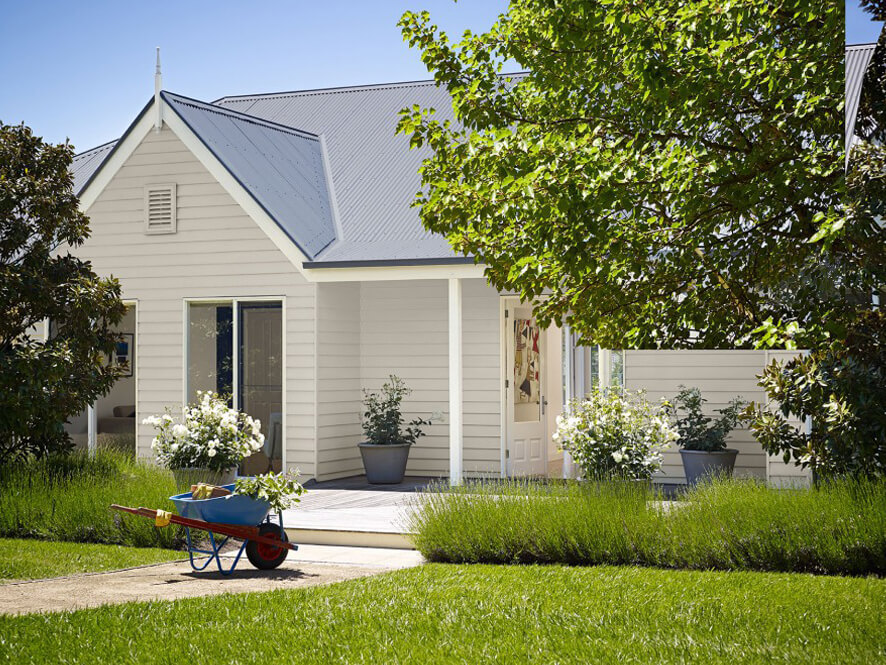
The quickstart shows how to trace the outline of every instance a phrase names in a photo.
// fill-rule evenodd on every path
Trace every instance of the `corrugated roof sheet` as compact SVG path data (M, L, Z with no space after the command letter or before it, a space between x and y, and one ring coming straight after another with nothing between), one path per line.
M169 105L297 245L308 258L314 258L335 239L336 235L321 143L319 136L171 93L163 92L162 97Z
M73 159L70 169L73 177L74 185L74 191L79 194L84 186L93 174L116 145L117 141L112 141L77 155Z
M419 220L418 210L411 205L420 186L419 166L430 153L428 148L409 150L409 137L395 134L399 110L416 104L437 109L437 118L454 120L449 93L431 81L416 82L224 98L214 103L220 106L324 135L343 237L322 253L317 260L334 262L447 258L455 256L445 239L424 229Z
M845 54L845 149L848 157L848 153L853 141L855 121L860 100L863 81L866 70L875 50L876 44L864 44L846 47Z

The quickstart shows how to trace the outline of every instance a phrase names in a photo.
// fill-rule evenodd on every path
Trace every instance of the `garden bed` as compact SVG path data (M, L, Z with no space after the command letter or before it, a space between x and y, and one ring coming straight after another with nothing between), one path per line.
M662 510L661 497L641 483L579 483L539 485L527 482L474 483L447 491L424 492L415 502L409 525L417 548L430 561L456 563L536 563L644 565L670 568L802 572L848 575L886 575L886 482L840 481L815 490L778 490L750 480L722 480L690 490L681 499L680 509Z
M111 503L175 510L168 497L175 493L175 485L171 473L145 461L134 460L131 455L112 451L99 451L93 458L82 452L0 467L0 537L33 538L46 540L127 545L139 547L177 547L182 541L180 530L172 527L157 529L147 520L113 513L108 509Z

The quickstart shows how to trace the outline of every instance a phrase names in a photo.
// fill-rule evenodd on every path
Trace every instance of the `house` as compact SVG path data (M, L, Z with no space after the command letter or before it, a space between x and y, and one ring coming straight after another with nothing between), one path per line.
M129 362L133 374L69 427L89 441L129 417L139 455L149 455L153 432L140 420L190 401L200 389L230 393L238 406L261 420L270 446L248 462L248 471L298 467L304 477L325 480L363 473L358 450L362 389L377 389L390 373L400 375L413 390L405 413L435 420L410 456L408 474L431 476L561 475L571 470L549 438L565 399L582 393L595 381L648 389L651 398L675 394L680 384L699 386L716 409L738 394L747 399L764 400L755 378L778 351L610 351L578 346L569 330L537 328L529 305L486 285L482 266L452 252L445 240L424 230L411 203L419 185L418 171L424 152L408 149L408 138L394 134L399 109L416 104L435 107L441 117L451 112L447 93L428 81L225 97L209 103L161 90L158 79L155 94L120 139L76 156L73 166L74 181L93 233L78 254L90 260L97 273L118 277L130 312L120 328L127 336L117 355ZM766 455L746 430L733 433L733 445L740 449L736 473L792 483L805 472ZM677 451L668 451L659 480L679 483L684 476Z

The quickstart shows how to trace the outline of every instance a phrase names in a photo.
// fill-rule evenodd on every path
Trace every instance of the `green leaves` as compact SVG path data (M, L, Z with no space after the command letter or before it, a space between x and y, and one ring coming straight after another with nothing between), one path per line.
M88 220L79 209L69 169L74 149L69 145L46 145L24 125L12 126L0 124L0 462L69 447L70 441L61 424L110 390L121 368L105 362L118 340L113 328L125 312L117 280L98 278L89 264L70 254L69 249L79 247L89 235ZM33 336L34 327L50 319L53 332L46 342Z
M431 24L429 15L403 15L403 38L418 48L436 81L452 93L455 123L446 127L413 111L401 130L435 151L421 168L425 194L416 199L425 227L446 236L456 250L472 254L487 267L486 277L498 289L550 297L537 304L542 319L568 322L585 337L612 348L631 346L750 346L764 320L775 321L772 340L798 338L805 344L827 336L817 324L842 307L839 289L859 289L861 282L844 258L827 263L830 285L823 279L822 257L836 246L828 238L841 238L843 57L841 44L842 16L823 0L808 0L675 3L657 0L639 5L631 1L541 3L514 1L489 32L452 43ZM529 72L505 84L497 64L510 60Z

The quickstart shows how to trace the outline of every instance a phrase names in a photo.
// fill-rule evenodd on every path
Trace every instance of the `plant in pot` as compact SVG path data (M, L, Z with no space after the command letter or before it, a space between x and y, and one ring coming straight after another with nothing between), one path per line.
M737 425L740 419L741 411L746 404L740 397L735 397L726 408L716 411L721 415L717 419L704 415L702 409L707 400L703 398L699 389L680 386L680 391L668 408L679 434L678 444L688 485L695 485L704 477L732 475L738 450L726 447L726 437Z
M214 392L198 392L197 402L185 406L180 422L171 416L168 409L163 416L152 416L145 419L142 424L153 426L157 431L152 447L160 464L172 470L178 488L182 490L200 482L216 485L230 484L235 481L237 467L244 458L261 449L265 438L260 431L260 421L228 406L226 401Z
M422 427L431 424L431 420L416 418L404 427L401 405L402 399L412 392L401 379L391 374L378 392L364 390L362 427L367 440L358 444L368 482L374 484L392 484L401 482L404 476L410 448L423 434Z
M642 391L635 392L610 388L595 388L585 399L572 401L557 419L557 428L552 438L561 450L569 453L582 471L585 479L602 480L618 479L651 482L652 475L661 468L663 450L678 437L677 431L670 421L665 407L651 404Z

